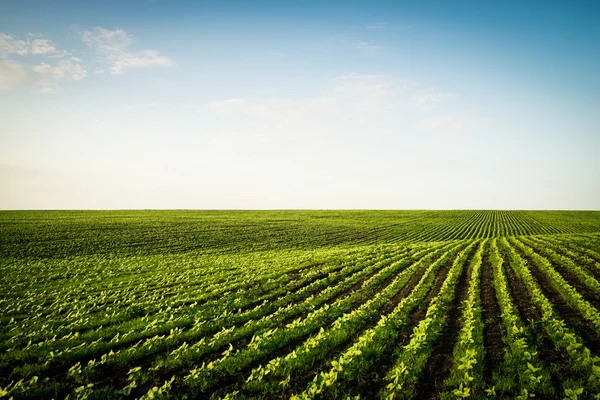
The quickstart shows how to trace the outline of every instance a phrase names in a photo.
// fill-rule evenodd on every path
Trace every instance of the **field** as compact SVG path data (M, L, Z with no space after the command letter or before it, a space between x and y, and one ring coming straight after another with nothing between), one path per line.
M530 211L0 211L0 398L187 398L398 399L515 398L600 399L600 212Z

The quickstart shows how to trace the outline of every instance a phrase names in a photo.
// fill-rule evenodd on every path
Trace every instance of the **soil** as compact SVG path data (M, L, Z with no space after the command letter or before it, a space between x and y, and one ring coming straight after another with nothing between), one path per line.
M484 373L484 378L486 382L490 382L494 370L503 363L504 353L504 345L502 341L501 320L501 311L497 301L495 289L492 280L492 266L488 260L489 254L484 257L481 269L481 289L482 311L482 316L484 323L484 346L485 350Z

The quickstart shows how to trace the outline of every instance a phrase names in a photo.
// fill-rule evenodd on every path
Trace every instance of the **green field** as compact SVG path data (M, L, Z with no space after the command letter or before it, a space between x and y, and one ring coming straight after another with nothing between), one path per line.
M388 398L549 398L592 399L600 396L600 212L534 211L5 211L0 212L0 398L241 398Z

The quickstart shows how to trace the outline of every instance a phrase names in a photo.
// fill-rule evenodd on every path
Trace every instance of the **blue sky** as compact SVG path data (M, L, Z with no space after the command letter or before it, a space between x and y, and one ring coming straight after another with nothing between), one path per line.
M0 209L69 208L393 208L600 209L600 23L600 2L453 2L345 2L27 1L1 1L0 5Z

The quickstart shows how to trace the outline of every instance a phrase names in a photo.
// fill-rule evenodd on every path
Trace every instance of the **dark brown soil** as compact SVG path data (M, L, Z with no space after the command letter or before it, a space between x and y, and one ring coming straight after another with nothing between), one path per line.
M513 269L505 264L503 267L506 277L509 291L520 318L524 324L530 324L542 316L535 307L531 300L531 296Z
M493 371L502 364L504 356L501 327L501 311L497 301L495 289L492 280L492 266L489 261L488 254L483 259L481 270L481 287L482 309L482 316L484 323L484 346L485 350L484 373L484 378L486 382L490 382Z

